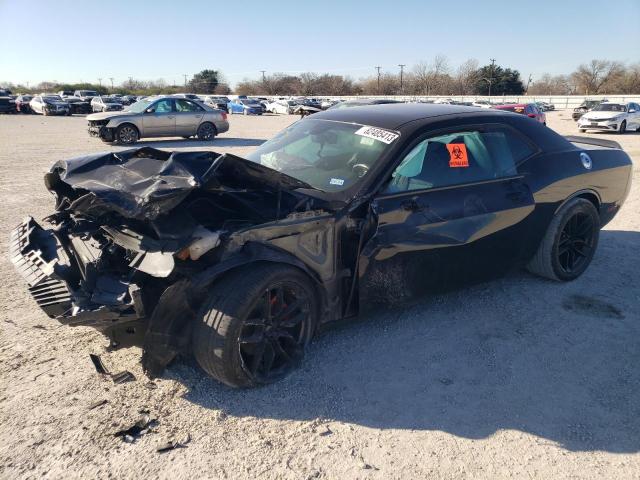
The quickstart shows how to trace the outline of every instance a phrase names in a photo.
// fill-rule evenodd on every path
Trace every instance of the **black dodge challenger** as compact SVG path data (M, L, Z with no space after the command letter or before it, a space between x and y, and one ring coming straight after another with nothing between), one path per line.
M90 325L107 334L113 347L143 346L143 366L150 375L158 375L176 355L193 353L205 372L236 388L278 381L299 363L309 340L323 323L355 316L376 303L392 304L428 293L488 279L522 265L540 276L559 281L571 281L583 273L594 256L600 231L619 211L631 187L631 160L616 143L586 138L565 138L524 116L500 111L445 105L393 104L327 111L296 122L244 158L211 152L170 152L145 148L98 154L57 162L45 177L45 185L57 197L55 212L45 219L46 229L29 217L11 233L11 259L28 284L33 298L49 316L71 326Z

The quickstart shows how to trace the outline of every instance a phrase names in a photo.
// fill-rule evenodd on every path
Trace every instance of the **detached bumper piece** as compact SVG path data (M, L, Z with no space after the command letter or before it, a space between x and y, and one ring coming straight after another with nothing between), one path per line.
M10 242L10 255L11 261L23 278L27 281L29 291L34 299L49 317L53 318L65 315L72 310L72 296L65 282L60 279L55 278L54 273L58 258L52 259L47 255L47 251L36 246L37 240L55 248L56 242L52 232L42 229L30 216L11 233Z

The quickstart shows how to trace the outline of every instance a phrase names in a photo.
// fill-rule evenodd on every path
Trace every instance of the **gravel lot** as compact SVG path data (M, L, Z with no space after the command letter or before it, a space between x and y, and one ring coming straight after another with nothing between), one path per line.
M602 233L600 247L590 268L579 280L564 285L541 280L524 272L458 292L426 298L419 304L384 312L325 333L314 342L302 369L277 385L248 391L233 391L204 376L194 363L182 360L171 365L162 378L150 383L141 372L138 348L105 354L106 340L92 329L63 327L40 312L3 252L0 261L0 478L336 478L406 479L411 478L520 478L562 479L640 478L640 190L637 180L621 213ZM111 148L88 136L84 117L0 116L0 250L6 253L8 233L28 213L39 219L53 211L53 198L43 187L42 176L55 160ZM208 149L244 154L294 120L294 116L232 117L230 131L211 142L164 140L139 143L167 149ZM146 409L160 424L134 444L125 443L113 433L135 422ZM99 353L111 371L132 370L138 381L116 385L96 374L88 354ZM636 179L640 173L640 132L621 135L592 134L621 142L634 159ZM577 134L569 112L549 113L548 125L564 134ZM189 434L192 441L184 448L158 454L155 447L171 438L181 439ZM107 403L91 410L89 406L103 398Z

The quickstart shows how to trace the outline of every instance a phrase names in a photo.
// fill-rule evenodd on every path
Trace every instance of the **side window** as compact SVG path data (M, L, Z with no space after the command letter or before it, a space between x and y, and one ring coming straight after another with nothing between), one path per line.
M508 177L517 174L516 164L533 153L532 148L516 134L505 128L496 127L480 131L476 130L462 131L426 139L418 144L407 154L393 173L391 180L386 189L387 193L426 189L462 184Z
M171 100L167 99L163 100L161 100L156 103L154 107L154 112L157 113L168 113L172 111L172 109Z
M177 112L197 112L202 110L202 108L193 102L188 100L180 99L176 99L175 104L176 102L176 108Z

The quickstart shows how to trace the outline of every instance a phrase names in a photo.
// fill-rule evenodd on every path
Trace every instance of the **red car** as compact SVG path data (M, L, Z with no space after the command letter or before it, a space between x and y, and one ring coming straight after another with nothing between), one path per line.
M513 112L525 115L535 120L544 125L546 125L546 117L544 113L538 108L536 104L532 103L521 103L517 104L508 104L495 106L494 108Z

